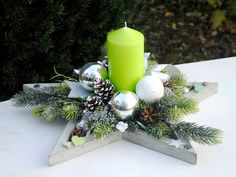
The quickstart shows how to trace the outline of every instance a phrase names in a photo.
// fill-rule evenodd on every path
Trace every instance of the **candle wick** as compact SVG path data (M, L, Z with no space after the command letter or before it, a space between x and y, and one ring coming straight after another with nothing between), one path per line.
M125 27L127 27L127 22L125 22Z

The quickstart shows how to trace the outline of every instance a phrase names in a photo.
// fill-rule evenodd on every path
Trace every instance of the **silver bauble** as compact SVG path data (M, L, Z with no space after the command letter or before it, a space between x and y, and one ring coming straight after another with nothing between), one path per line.
M85 131L89 130L88 129L88 127L85 120L81 119L76 125L76 129L83 129Z
M108 78L108 76L107 69L103 66L102 65L95 62L91 62L86 64L79 70L79 80L81 84L83 87L84 88L90 91L94 90L94 86L95 82L99 81L100 80L104 80Z
M137 109L139 99L138 98L135 93L134 93L130 91L119 91L114 95L109 103L113 111L120 119L124 120L131 116L135 113L136 107Z

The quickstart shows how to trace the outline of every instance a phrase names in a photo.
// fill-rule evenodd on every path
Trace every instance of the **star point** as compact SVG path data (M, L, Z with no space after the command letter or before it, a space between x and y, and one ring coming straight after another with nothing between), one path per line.
M186 142L184 142L180 139L177 140L171 139L171 143L170 141L169 145L174 146L177 148L178 148L182 145L186 145Z

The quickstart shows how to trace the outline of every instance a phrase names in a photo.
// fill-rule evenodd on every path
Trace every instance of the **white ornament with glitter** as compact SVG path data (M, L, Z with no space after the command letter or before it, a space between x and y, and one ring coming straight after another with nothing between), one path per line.
M151 76L157 77L158 78L164 83L170 80L170 76L168 74L160 72L155 71L151 71Z
M137 83L136 88L136 93L139 98L144 101L150 103L152 103L156 100L162 97L163 97L164 93L164 87L162 81L160 79L153 76L145 76Z

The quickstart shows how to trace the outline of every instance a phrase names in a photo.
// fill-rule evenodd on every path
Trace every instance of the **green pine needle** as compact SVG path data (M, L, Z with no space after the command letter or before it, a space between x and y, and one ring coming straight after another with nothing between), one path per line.
M157 63L156 59L154 55L152 55L149 57L147 70L152 70L150 69L154 67L153 66L157 64Z
M63 103L62 114L63 118L67 119L65 120L70 120L77 119L79 116L81 111L80 107L78 103L74 101L75 102L65 102Z
M147 129L149 134L150 134L154 137L158 139L160 139L167 138L171 136L172 132L171 128L165 123L163 122L158 122L153 125L148 127L148 129Z
M79 104L75 101L63 101L60 100L56 101L50 102L46 104L41 104L37 106L32 109L32 114L34 117L38 117L42 119L44 119L50 121L58 119L64 119L68 121L70 120L77 119L79 116L81 112L80 109L81 111Z
M175 94L180 96L181 95L183 94L183 90L186 85L187 82L186 81L185 77L182 73L180 74L175 76L171 78L169 85L169 86Z
M113 127L111 124L101 124L97 126L93 131L93 133L97 139L102 138L104 138L108 136L115 131L114 125Z
M181 123L174 125L173 128L175 132L177 135L178 136L188 140L192 140L201 144L214 145L221 143L221 137L222 133L221 130L214 128L203 126L199 126L195 123L181 122Z
M46 104L41 104L37 106L32 109L32 115L35 117L43 119L49 121L57 120L58 119L62 119L64 118L61 110L63 105L61 101L54 101Z
M54 87L54 90L56 94L67 96L69 95L70 89L66 83L60 83L58 86Z
M185 97L181 98L175 99L174 106L168 109L167 110L171 119L171 121L179 121L183 116L192 114L198 112L197 101L193 100L195 99L188 98L183 98Z
M127 130L131 132L134 132L138 130L139 129L139 125L137 124L136 120L131 118L132 119L128 119L127 124L128 122L128 129Z
M175 96L165 96L155 102L154 105L154 107L156 107L158 113L158 117L163 120L166 120L170 122L174 122L178 121L184 116L192 114L197 112L198 110L197 103L198 102L193 99L189 98L186 98L182 96L181 97Z
M93 112L85 112L83 115L82 119L85 120L91 129L95 128L102 124L107 124L112 125L116 124L117 120L116 116L111 112L107 106L100 109L98 109Z
M57 100L62 100L67 99L67 97L62 95L57 94L55 93L55 89L51 87L45 87L40 89L28 88L26 90L14 95L12 99L16 106L25 107L31 107L36 106L42 104L46 104L49 102Z
M139 102L138 109L141 110L148 108L147 107L151 106L151 104L141 100Z
M46 105L39 105L37 106L32 109L32 113L33 117L42 117L43 116L43 112L45 111L48 106Z
M51 121L55 120L63 118L62 117L62 116L61 112L60 107L55 106L51 105L48 105L42 114L42 117L40 118L47 120L47 121Z

